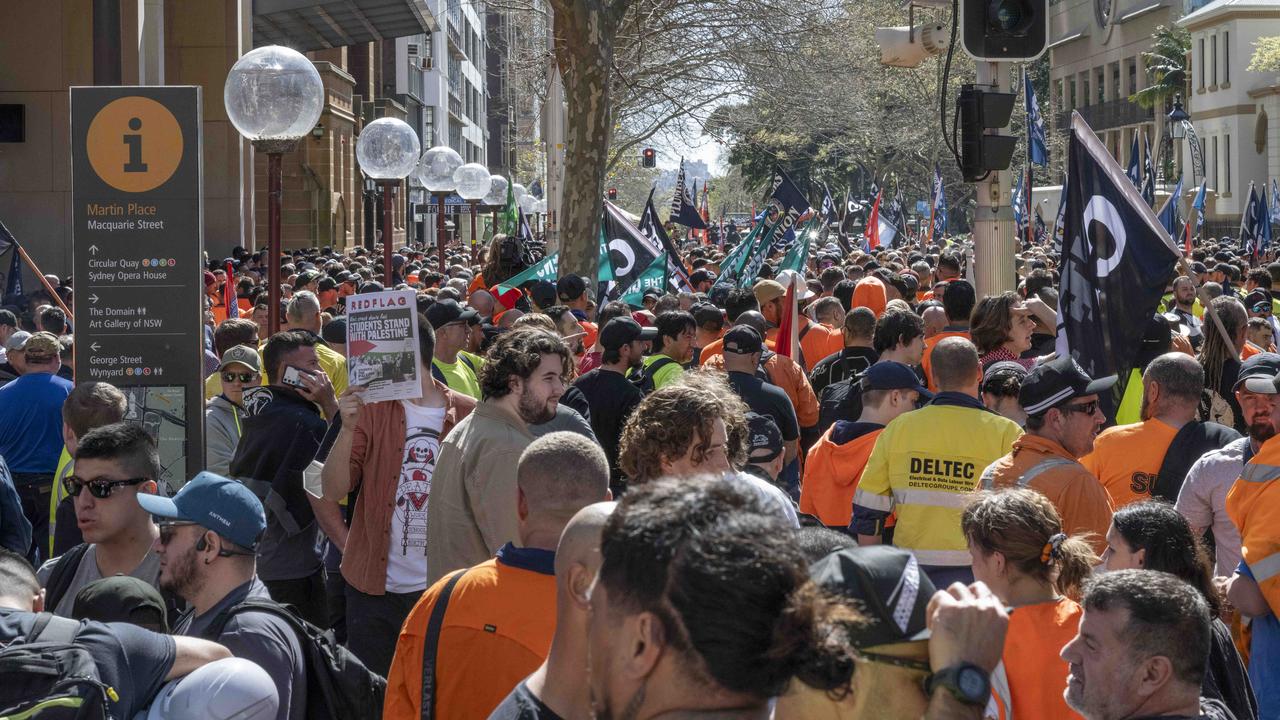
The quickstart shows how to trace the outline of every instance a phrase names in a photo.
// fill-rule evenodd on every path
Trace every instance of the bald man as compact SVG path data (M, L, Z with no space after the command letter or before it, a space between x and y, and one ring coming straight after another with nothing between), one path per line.
M557 548L569 522L583 507L610 499L608 459L598 444L575 432L554 432L536 439L523 451L517 465L517 507L519 546L507 542L490 561L445 576L423 594L403 625L389 675L383 715L389 718L422 717L423 654L434 657L434 692L431 698L436 708L447 709L449 717L486 718L511 690L548 656L557 617ZM434 646L426 647L428 622L441 598L448 598Z
M526 718L589 718L591 710L587 677L582 671L587 664L587 626L590 590L601 562L600 545L603 529L617 503L610 501L592 504L580 510L567 525L557 547L555 567L557 595L555 632L546 660L513 690L490 716L488 720L520 720Z

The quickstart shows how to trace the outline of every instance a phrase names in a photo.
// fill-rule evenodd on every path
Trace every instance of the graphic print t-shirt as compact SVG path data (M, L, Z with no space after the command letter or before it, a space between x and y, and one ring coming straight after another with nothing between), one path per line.
M406 401L401 401L406 413L406 429L405 452L392 515L388 553L386 592L406 593L424 590L427 584L426 540L427 536L427 510L432 478L440 448L440 438L446 408L422 407Z

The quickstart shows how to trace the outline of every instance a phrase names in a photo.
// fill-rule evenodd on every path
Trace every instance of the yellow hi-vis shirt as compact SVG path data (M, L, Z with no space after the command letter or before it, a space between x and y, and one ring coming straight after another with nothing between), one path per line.
M1233 484L1226 498L1227 515L1240 531L1243 558L1273 613L1280 616L1280 440L1273 438L1262 445L1258 452L1243 469L1240 478Z
M966 566L972 564L960 523L962 509L979 483L981 474L988 465L1010 452L1013 441L1023 433L1020 427L1009 419L984 409L944 403L930 405L900 416L889 423L877 439L857 487L853 501L854 506L897 515L892 544L913 551L921 564L935 566Z
M63 487L62 480L74 472L73 458L69 454L64 444L59 460L55 474L52 490L49 513L48 553L52 556L57 519L57 508L61 501L68 496Z

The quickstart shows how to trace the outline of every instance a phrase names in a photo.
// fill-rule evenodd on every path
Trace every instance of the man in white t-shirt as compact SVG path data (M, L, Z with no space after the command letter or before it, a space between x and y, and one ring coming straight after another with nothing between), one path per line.
M329 538L343 553L341 571L346 583L346 615L348 646L370 669L384 676L389 670L401 624L427 586L427 511L441 439L476 406L474 400L433 379L431 369L436 334L425 316L418 315L420 361L419 374L423 394L420 399L363 403L364 387L351 385L339 399L342 426L324 464L321 475L325 499L340 501L359 487L359 500L349 508L350 526L345 536Z

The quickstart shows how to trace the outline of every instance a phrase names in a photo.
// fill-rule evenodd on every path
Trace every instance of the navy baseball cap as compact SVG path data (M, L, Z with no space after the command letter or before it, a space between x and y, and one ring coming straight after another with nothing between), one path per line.
M257 496L240 482L206 471L198 474L171 498L148 494L140 494L136 497L141 507L156 518L196 523L245 548L255 549L266 527L265 511Z
M861 391L878 390L909 389L917 391L923 399L929 400L934 396L926 387L922 385L919 378L914 371L904 363L886 360L872 364L864 373L861 380Z

